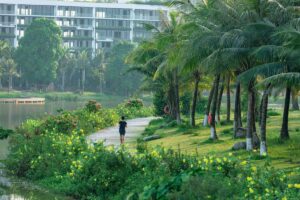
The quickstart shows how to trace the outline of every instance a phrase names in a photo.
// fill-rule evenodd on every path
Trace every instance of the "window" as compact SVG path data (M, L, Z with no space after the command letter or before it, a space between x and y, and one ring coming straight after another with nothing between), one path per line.
M115 33L114 31L114 38L121 38L121 32L120 31L116 31Z
M123 27L123 21L118 21L118 25L119 27Z

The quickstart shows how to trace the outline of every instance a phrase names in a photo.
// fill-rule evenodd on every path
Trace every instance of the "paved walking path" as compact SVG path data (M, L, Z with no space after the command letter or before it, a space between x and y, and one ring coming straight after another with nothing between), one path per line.
M120 143L119 129L118 125L116 126L101 130L88 136L87 139L90 140L94 143L95 143L100 140L104 141L106 146L107 145L119 145ZM141 135L144 130L149 123L155 117L149 117L147 118L139 118L131 120L127 120L127 125L125 139L125 143L136 140L139 135Z

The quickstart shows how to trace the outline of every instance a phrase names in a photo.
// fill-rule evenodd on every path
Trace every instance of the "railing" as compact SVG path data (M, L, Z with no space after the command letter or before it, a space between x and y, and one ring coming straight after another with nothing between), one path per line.
M15 14L15 11L14 11L0 10L0 14Z
M0 33L0 38L13 38L16 36L14 34L8 33Z
M156 21L160 20L159 16L135 16L135 20L158 20Z
M96 16L96 18L101 19L111 19L109 18L114 19L130 19L130 15L105 15L104 17L100 16Z
M64 36L63 39L70 40L92 40L95 39L91 36Z
M129 30L132 28L128 27L119 27L105 26L96 26L96 29L104 29L119 30Z
M88 14L73 13L67 13L69 14L63 13L58 13L57 16L62 17L88 17L92 18L93 16L93 14L92 13Z
M0 26L15 26L14 22L0 22Z

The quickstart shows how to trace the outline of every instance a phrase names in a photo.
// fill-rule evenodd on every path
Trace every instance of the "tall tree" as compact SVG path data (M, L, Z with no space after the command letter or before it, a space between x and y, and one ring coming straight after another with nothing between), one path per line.
M22 74L27 82L33 85L38 86L44 86L50 83L55 80L58 63L62 50L62 46L61 31L60 29L53 20L46 19L35 19L26 30L23 38L21 38L19 42L19 46L16 53L16 60L18 64L22 70Z

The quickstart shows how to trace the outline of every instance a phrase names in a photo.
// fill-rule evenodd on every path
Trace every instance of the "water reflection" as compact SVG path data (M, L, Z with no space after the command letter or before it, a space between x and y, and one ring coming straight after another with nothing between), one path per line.
M58 109L71 110L77 109L83 107L84 103L85 102L73 102L62 101L58 102L45 102L47 103L43 105L35 104L0 104L0 126L12 129L21 124L21 123L27 119L35 119L40 118L48 114L56 114Z

